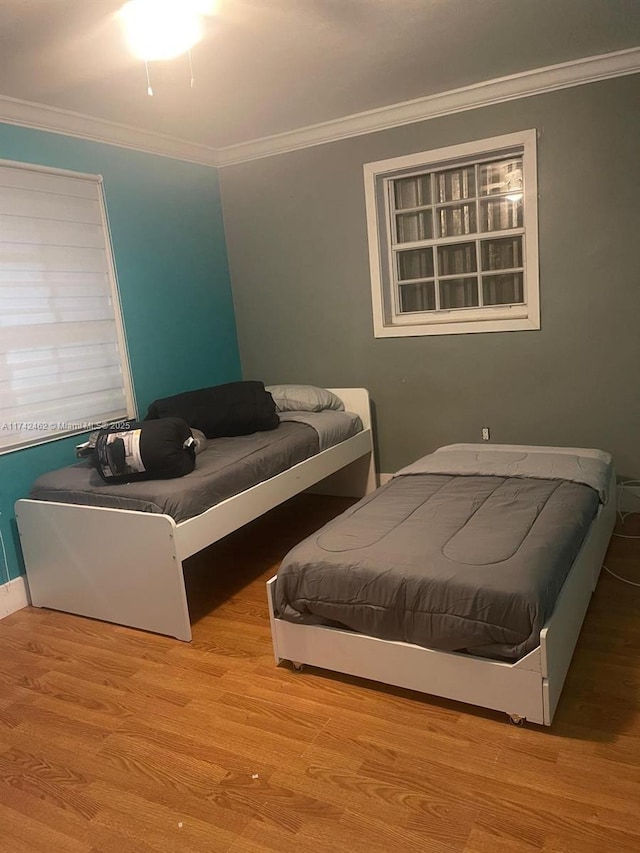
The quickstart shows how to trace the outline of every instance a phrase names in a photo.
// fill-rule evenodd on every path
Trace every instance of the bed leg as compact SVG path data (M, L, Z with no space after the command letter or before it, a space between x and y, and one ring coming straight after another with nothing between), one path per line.
M526 717L521 716L517 714L507 714L510 723L515 726L520 727L524 726L525 720L526 722Z
M31 595L35 605L174 637L187 642L192 639L182 564L176 552L175 523L172 518L159 514L21 499L16 504L16 516Z

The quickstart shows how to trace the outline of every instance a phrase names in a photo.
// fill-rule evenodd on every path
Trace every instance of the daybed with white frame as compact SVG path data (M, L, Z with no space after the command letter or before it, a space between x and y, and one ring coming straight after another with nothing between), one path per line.
M364 429L353 436L214 506L199 515L177 523L165 514L26 499L16 501L16 515L32 604L155 632L190 641L192 636L183 573L183 561L290 498L314 486L329 494L362 496L376 488L369 394L364 388L329 389L341 399L346 410L359 415Z
M615 475L611 466L603 480L608 482L608 498L600 504L565 579L550 616L539 633L539 645L513 663L461 652L445 651L405 642L382 639L342 628L284 620L277 613L276 576L267 582L273 646L276 664L289 660L297 671L308 665L505 712L516 725L526 721L547 725L551 724L592 593L596 585L615 521ZM545 450L572 453L580 450L572 448L521 448L520 450Z

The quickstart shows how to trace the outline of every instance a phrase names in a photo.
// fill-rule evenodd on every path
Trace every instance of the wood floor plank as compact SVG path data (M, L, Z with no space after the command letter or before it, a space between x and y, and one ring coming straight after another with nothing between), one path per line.
M112 785L97 781L91 787L91 795L101 808L92 823L98 829L106 828L122 834L127 840L130 850L136 851L138 843L146 841L163 853L198 853L209 850L225 852L229 849L247 821L239 820L235 825L235 830L219 827L210 822L197 818L181 809L178 804L166 806L129 792L125 792Z
M233 744L218 736L213 719L207 731L197 731L181 726L160 728L153 719L144 720L136 717L118 731L118 735L138 740L150 751L169 751L179 756L192 757L197 760L209 761L216 766L224 768L228 772L267 775L272 772L275 764L270 760L271 756L265 756L259 753L240 754L233 749Z
M124 679L111 677L100 682L84 679L82 670L77 668L63 670L56 668L40 679L40 683L48 692L48 697L84 708L83 719L95 718L96 724L116 729L132 715L153 713L157 716L162 715L172 716L178 709L188 706L189 698L181 691L170 688L166 682L166 677L171 674L171 668L165 666L165 685L157 683L152 685L132 676Z
M329 720L327 712L319 708L302 714L282 702L270 701L259 698L254 695L249 696L225 692L207 699L196 698L189 704L189 711L227 721L232 725L236 723L249 726L265 732L269 737L278 734L292 741L299 741L304 744L311 743Z
M374 814L366 816L361 813L347 811L333 828L322 828L324 832L319 832L317 827L300 833L302 850L308 837L324 840L333 840L334 846L338 837L343 850L355 853L389 853L393 851L399 853L451 853L452 847L420 833L414 833L396 826L388 826Z
M474 826L462 853L542 853L542 847L536 844L532 844L503 834L501 828L492 830Z
M28 702L13 703L10 710L20 721L17 727L20 731L31 732L36 736L44 730L53 738L84 752L93 752L98 749L111 730L76 716L71 708L65 703L55 703L53 708L42 706L42 697L36 696Z
M460 807L451 801L418 791L410 783L382 781L366 774L311 766L305 774L295 775L291 772L276 772L271 779L299 792L307 791L320 798L329 799L336 805L341 804L353 813L361 814L371 808L374 802L376 818L390 827L407 830L424 836L444 847L448 845L450 849L459 850L466 841L477 815L477 809ZM450 820L455 813L455 821Z
M216 801L239 809L245 814L259 817L262 821L280 829L284 833L294 834L301 831L303 827L333 826L344 811L344 805L329 802L327 798L317 798L312 791L302 792L287 784L279 784L274 775L248 779L244 774L230 774L219 786L219 791L216 795Z
M553 836L557 839L569 839L576 849L584 850L589 847L599 849L601 853L612 851L624 853L637 853L639 840L637 835L609 829L599 823L597 814L593 821L587 822L577 819L571 819L564 815L548 811L548 803L533 803L526 809L518 808L508 813L503 809L488 809L478 818L477 827L495 830L498 826L502 836L514 839L516 843L542 844L543 850L548 845L549 837ZM555 807L562 810L564 804L559 804Z
M216 748L223 748L251 760L277 763L286 752L301 755L309 743L309 735L306 731L301 735L297 730L289 736L283 732L268 731L261 717L257 714L245 716L242 721L232 709L228 714L220 711L216 704L216 717L211 715L210 705L192 701L185 709L177 709L172 717L160 716L154 719L154 726L168 733L179 735L187 731ZM136 721L134 719L127 723L126 730L135 730Z
M391 726L380 720L366 720L360 713L342 711L340 715L332 718L316 739L316 744L329 748L337 749L339 745L348 754L359 757L363 762L370 761L394 763L404 758L408 762L423 761L428 764L450 768L457 768L463 771L482 770L486 765L497 760L500 746L466 737L463 727L457 726L448 730L438 727L430 728L426 726L418 730L411 726L395 724Z
M611 846L603 847L600 841L584 839L584 837L578 838L570 838L563 835L549 838L543 848L542 853L602 853L616 850L615 853L637 853L638 848L636 842L632 841L630 846L619 839L611 839Z
M98 668L103 672L119 676L127 676L136 672L141 664L125 652L126 642L119 646L114 642L112 648L100 648L83 643L80 637L67 638L58 636L54 633L44 634L45 630L42 626L37 640L34 639L32 631L26 622L18 628L14 620L8 643L15 655L21 650L40 659L50 660L52 668L57 662L83 664L88 668ZM163 666L159 662L156 666Z
M192 644L53 611L25 608L0 621L0 853L301 853L564 853L631 853L640 849L640 591L603 574L590 606L552 728L508 726L504 715L312 668L299 673L273 663L264 582L277 572L279 560L293 544L349 505L349 501L303 495L188 561L186 574L194 623ZM640 574L640 541L614 539L605 562L614 571Z
M44 810L40 798L22 790L14 791L11 786L0 780L0 841L6 839L15 839L22 848L37 853L50 853L54 851L64 853L89 853L91 845L89 841L77 839L75 830L71 830L65 815L65 810L55 807L55 817L41 817ZM7 842L2 853L14 853Z
M45 758L40 761L63 766L73 765L84 778L83 790L94 784L103 784L126 795L138 797L167 809L178 809L187 816L225 828L235 834L241 830L244 821L237 808L224 808L215 802L217 786L229 776L228 771L206 762L184 759L181 763L173 752L157 750L150 752L141 744L128 741L119 744L107 742L103 750L93 755L77 755L57 742L51 744L41 738L34 740L26 736L22 738L22 748ZM95 808L89 816L91 823L78 832L75 825L71 834L94 841L97 837L115 843L119 837L116 823L101 824L99 833L92 829ZM68 808L64 813L67 823L70 815Z
M630 845L635 836L635 842L640 848L640 830L635 806L630 802L614 801L601 791L583 792L576 783L568 785L548 774L539 773L534 783L526 774L524 761L521 776L507 773L495 765L488 765L483 772L465 772L452 769L446 774L416 774L415 764L410 765L402 758L394 767L384 764L375 765L365 762L361 772L384 781L410 786L426 795L449 800L457 804L458 808L474 806L479 810L478 826L486 826L487 820L500 821L504 831L527 843L541 845L549 832L599 841L604 846L616 837L623 847ZM508 816L505 812L504 800L508 797Z
M336 853L336 844L335 837L320 839L312 838L306 835L303 843L297 834L284 833L278 829L268 825L259 820L253 820L229 850L228 853L301 853L302 849L306 853Z
M255 667L251 675L253 692L266 698L280 697L281 701L289 703L301 698L317 705L323 705L341 713L353 711L357 713L390 722L430 728L455 724L460 717L461 705L422 696L417 693L387 686L382 691L379 685L369 681L306 666L301 674L294 671L285 663L277 667L272 665ZM221 679L221 684L230 690L241 691L246 688L246 674L230 669Z
M51 832L53 839L58 832L73 843L80 845L90 845L94 840L90 831L90 814L93 814L93 810L82 811L61 807L57 799L43 795L37 786L28 786L11 776L6 779L0 779L0 826L5 827L1 815L1 807L9 809L27 821L36 820L38 834L44 834L47 830ZM13 820L19 819L14 816Z

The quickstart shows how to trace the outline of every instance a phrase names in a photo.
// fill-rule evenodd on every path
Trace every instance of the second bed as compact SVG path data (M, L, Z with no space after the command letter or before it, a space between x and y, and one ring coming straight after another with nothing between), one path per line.
M504 446L456 445L442 449L399 472L391 481L292 550L269 587L275 658L307 663L507 711L513 719L550 723L613 525L615 508L612 496L613 470L609 454L593 450Z

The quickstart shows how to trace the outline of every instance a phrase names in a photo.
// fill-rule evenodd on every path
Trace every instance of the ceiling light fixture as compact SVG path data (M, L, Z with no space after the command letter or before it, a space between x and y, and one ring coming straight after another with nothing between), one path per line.
M118 14L125 30L125 35L130 49L134 55L144 61L147 74L148 94L153 95L149 77L148 61L171 60L185 53L189 54L189 61L191 69L191 48L202 39L204 32L203 17L214 14L217 4L214 0L130 0L121 9ZM193 74L191 70L191 86L194 82Z

